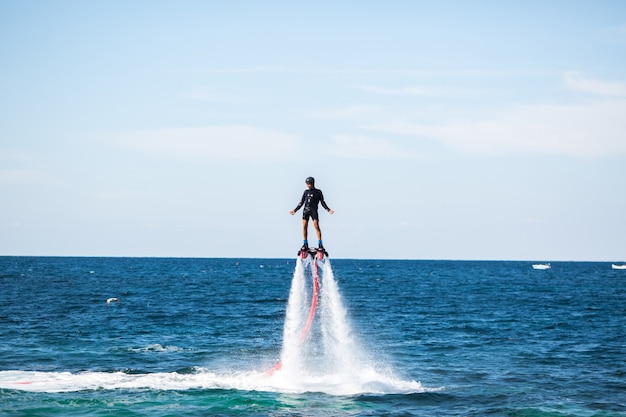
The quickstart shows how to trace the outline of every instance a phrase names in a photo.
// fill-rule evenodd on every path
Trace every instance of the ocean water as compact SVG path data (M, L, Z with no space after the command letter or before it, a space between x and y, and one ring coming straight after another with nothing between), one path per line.
M626 416L626 270L612 270L609 263L553 262L550 270L533 270L530 262L355 260L333 259L317 263L295 259L200 259L0 257L0 416L302 416ZM315 275L320 286L315 292Z

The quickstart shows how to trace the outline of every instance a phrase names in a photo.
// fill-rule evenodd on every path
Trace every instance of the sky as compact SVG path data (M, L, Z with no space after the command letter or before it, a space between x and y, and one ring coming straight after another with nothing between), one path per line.
M294 258L302 242L301 212L291 215L305 188L305 177L313 176L335 214L320 210L320 222L325 247L334 258L568 261L626 262L626 1L317 1L64 1L4 0L0 2L0 255L276 258ZM309 241L316 245L314 229L309 225Z

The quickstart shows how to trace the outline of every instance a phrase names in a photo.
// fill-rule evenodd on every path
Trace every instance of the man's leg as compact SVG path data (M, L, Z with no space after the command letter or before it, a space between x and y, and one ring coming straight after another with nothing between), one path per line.
M315 219L313 221L313 225L316 231L318 239L318 241L322 241L321 232L319 225L319 220Z
M306 242L308 239L308 219L304 219L302 220L303 230L303 238ZM315 225L315 220L314 223Z

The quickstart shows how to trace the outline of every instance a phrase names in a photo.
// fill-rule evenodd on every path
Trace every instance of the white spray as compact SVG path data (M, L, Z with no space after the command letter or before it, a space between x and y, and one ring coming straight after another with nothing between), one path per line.
M306 283L306 279L303 261L298 257L292 281L283 332L283 345L281 355L282 368L284 372L298 374L301 370L301 352L299 340L300 338L300 330L304 324L308 294Z
M354 338L354 334L349 323L347 311L344 306L328 258L323 262L310 259L303 260L298 259L292 283L286 316L281 357L282 366L281 373L283 378L296 386L300 386L305 383L309 386L319 384L344 385L361 379L363 371L371 369ZM321 275L320 303L313 327L304 340L301 333L305 322L306 313L311 307L309 298L311 283L317 270ZM318 262L315 266L312 262Z
M325 362L329 368L340 374L350 374L359 366L357 357L360 351L353 338L353 332L349 323L347 312L343 305L340 293L331 268L330 260L327 259L324 264L323 273L323 287L321 299L321 305L320 318L322 333L322 341L324 348L325 358Z

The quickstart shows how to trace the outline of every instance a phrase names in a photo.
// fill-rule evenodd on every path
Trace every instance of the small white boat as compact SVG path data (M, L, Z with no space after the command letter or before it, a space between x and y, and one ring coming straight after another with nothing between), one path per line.
M613 264L612 265L612 269L625 270L626 270L626 264L621 265Z
M550 269L551 267L550 263L547 263L543 264L533 264L532 267L534 269L543 270Z

